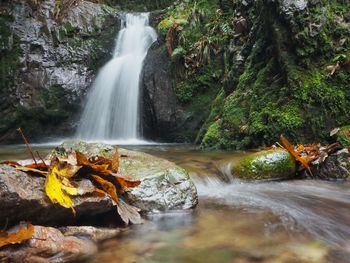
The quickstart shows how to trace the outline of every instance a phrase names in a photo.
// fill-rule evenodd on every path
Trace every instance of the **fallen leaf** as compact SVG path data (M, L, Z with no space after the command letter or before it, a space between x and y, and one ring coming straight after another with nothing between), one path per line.
M101 177L96 175L92 175L93 179L101 186L102 190L106 192L112 199L117 204L119 203L119 199L117 193L116 187L110 182L106 180Z
M71 199L68 194L63 191L63 186L62 179L60 179L65 177L61 175L61 171L59 169L57 165L55 165L50 171L46 178L45 187L45 191L47 195L53 203L59 203L61 206L72 209L74 215L75 215L75 211L73 207L73 203Z
M31 168L20 166L21 167L16 167L15 166L16 170L24 172L25 172L29 173L28 172L32 173L46 176L48 173L47 171L43 171L38 169L32 168Z
M140 224L142 223L142 219L139 213L139 209L133 206L129 205L122 200L121 199L118 205L118 212L124 222L128 225L129 223L130 222L134 224Z
M13 161L3 161L5 162L0 162L1 165L6 165L14 167L22 166L17 162Z
M330 135L331 137L337 134L340 130L340 128L337 128L333 129L330 133Z
M117 146L115 146L115 151L112 158L111 163L111 168L112 172L118 173L119 167L119 155Z
M34 226L30 224L26 224L25 226L21 226L17 232L11 233L1 231L0 234L0 248L7 245L14 244L19 244L23 242L24 241L28 240L33 236L34 232Z
M298 155L298 154L294 149L294 148L289 142L282 134L280 137L282 145L283 145L290 154L306 168L309 172L312 177L313 175L309 166L308 162Z
M26 165L23 167L30 168L41 170L46 171L48 170L48 169L47 165L45 163L41 162L42 163L30 164Z
M117 180L118 182L122 187L123 188L132 188L137 186L140 185L141 181L139 180L134 180L127 177L123 176L119 174L113 174Z

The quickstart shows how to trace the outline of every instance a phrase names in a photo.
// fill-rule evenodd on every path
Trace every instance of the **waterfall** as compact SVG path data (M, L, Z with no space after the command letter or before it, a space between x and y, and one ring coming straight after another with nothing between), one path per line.
M110 140L131 141L139 139L140 135L139 93L140 75L142 70L143 62L149 48L157 38L157 34L153 28L149 26L149 13L134 13L132 14L126 14L121 20L122 27L117 36L116 45L112 59L100 70L87 97L87 102L83 112L77 134L78 138L89 140Z

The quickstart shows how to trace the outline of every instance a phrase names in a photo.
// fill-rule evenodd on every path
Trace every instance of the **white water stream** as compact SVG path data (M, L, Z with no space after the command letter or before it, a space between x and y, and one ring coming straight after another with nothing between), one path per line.
M153 28L149 26L149 13L136 13L134 14L126 14L121 22L122 28L118 34L113 57L99 72L90 92L87 97L87 102L83 112L77 134L78 138L91 141L102 140L116 140L128 142L136 141L140 138L139 89L140 75L142 70L143 62L149 48L157 38L157 34Z

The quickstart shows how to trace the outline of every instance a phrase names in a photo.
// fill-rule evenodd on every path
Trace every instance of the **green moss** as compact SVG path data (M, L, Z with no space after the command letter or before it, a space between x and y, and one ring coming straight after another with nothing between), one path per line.
M246 157L245 157L236 164L233 164L232 168L232 172L233 176L241 178L250 180L255 179L274 179L289 178L296 174L296 163L293 157L286 151L282 149L273 149L264 151L252 154Z
M278 140L280 134L285 133L295 142L326 142L330 129L347 124L350 117L350 92L348 92L348 83L350 83L350 72L344 68L338 71L331 77L327 75L326 67L335 59L338 61L350 52L349 48L339 44L339 40L350 35L350 26L346 30L344 26L343 13L349 5L341 1L329 2L311 7L307 16L301 14L294 17L294 24L289 26L289 21L283 21L276 11L276 7L261 5L261 1L257 1L251 8L251 18L254 24L253 31L249 33L255 36L251 46L245 49L249 51L245 62L244 71L240 76L234 90L224 100L221 110L214 109L221 113L222 120L218 127L212 117L205 123L206 127L215 127L216 135L214 141L213 131L209 128L202 142L202 147L221 147L221 141L233 148L246 148L264 145L270 145ZM306 27L311 21L319 21L323 26L314 28Z
M345 147L350 147L350 125L349 125L341 128L339 132L337 134L337 141L343 145Z

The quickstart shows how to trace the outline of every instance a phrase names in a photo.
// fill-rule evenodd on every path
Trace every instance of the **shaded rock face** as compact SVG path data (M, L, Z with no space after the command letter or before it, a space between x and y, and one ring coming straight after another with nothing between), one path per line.
M338 152L327 157L327 159L321 164L312 168L313 173L315 174L319 177L323 179L346 179L350 178L350 155L348 150L346 149L345 149Z
M8 220L9 224L13 224L22 220L27 220L36 224L68 224L82 217L87 215L91 216L110 211L113 206L112 202L108 197L86 196L73 199L76 207L77 215L75 219L71 210L52 204L44 192L45 179L37 176L30 176L11 167L2 165L4 166L0 166L0 196L1 200L0 209L0 223L3 224Z
M97 70L109 57L114 43L114 38L118 29L118 21L116 11L107 6L86 1L78 1L77 4L64 11L64 15L56 17L55 10L56 0L50 0L40 1L36 4L31 1L15 0L9 8L9 18L6 24L14 45L18 48L18 63L13 76L14 80L11 86L1 90L2 95L11 101L9 107L3 110L4 119L0 124L0 140L7 141L13 138L13 125L23 127L32 138L47 135L55 136L57 134L63 135L72 131L75 124L75 116L79 111L81 100L91 84ZM8 47L9 52L13 52L14 48Z
M114 218L113 222L117 222L118 218L115 207L111 199L107 196L100 196L89 194L72 198L76 212L76 216L74 217L71 210L50 202L44 191L45 178L29 175L9 166L0 165L0 224L4 226L7 222L11 225L23 220L29 221L35 224L53 225L51 224L66 225L79 222L87 222L96 215L109 213L110 218ZM120 167L121 173L128 176L142 181L141 185L134 189L127 190L124 197L126 202L136 205L144 212L159 211L179 209L189 209L195 207L198 201L196 189L187 172L173 163L144 153L120 149L121 160ZM82 142L68 142L54 150L57 155L64 154L72 149L77 150L89 156L99 155L108 158L115 152L113 146L102 144L89 144ZM99 222L103 221L101 216Z
M143 133L146 138L157 139L162 139L166 141L174 141L178 131L184 124L186 117L184 112L178 103L172 84L172 78L170 64L166 48L164 43L157 41L150 49L145 59L142 75L142 103Z

